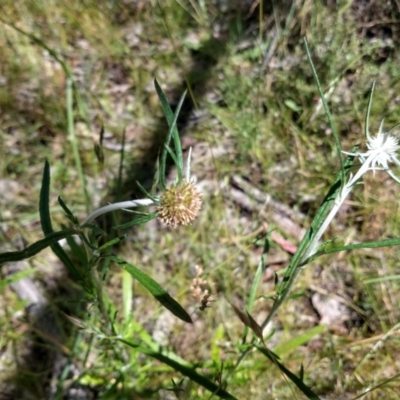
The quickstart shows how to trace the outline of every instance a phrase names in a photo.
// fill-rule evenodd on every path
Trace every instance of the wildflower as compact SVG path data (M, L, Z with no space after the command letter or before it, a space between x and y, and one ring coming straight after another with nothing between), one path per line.
M202 200L200 193L194 184L185 180L172 185L164 191L160 198L160 202L158 208L158 217L165 225L173 227L190 224L196 217L201 207Z
M202 198L201 194L194 184L194 180L190 176L191 150L190 148L186 165L185 178L180 177L182 174L178 175L177 181L168 188L163 191L160 196L154 197L147 193L149 198L114 203L100 208L91 213L86 219L82 225L90 224L94 219L103 214L116 210L133 208L141 206L157 206L157 216L165 225L173 227L190 224L197 216L200 210L202 202Z
M179 178L183 174L178 174L178 179L174 184L164 190L159 199L157 209L158 213L158 217L165 225L173 227L190 224L197 216L200 210L202 202L201 194L194 184L194 180L190 177L191 157L191 149L190 147L186 165L185 178Z
M370 171L385 170L396 182L400 183L400 179L394 174L390 167L390 162L400 167L400 162L396 154L400 150L399 139L396 134L396 129L399 125L395 126L387 132L383 131L384 119L380 124L378 132L375 136L371 136L369 130L369 115L371 110L372 98L375 84L373 84L366 116L365 132L367 151L363 153L361 152L352 153L343 151L344 153L358 158L362 164L358 170L354 175L350 174L348 181L346 182L337 198L336 198L333 206L326 218L310 242L308 248L302 258L303 261L314 254L317 250L318 246L318 242L343 203L355 185L363 176L366 172Z
M397 125L387 132L383 132L383 125L384 121L382 119L378 132L375 137L369 134L368 128L366 128L366 135L368 152L362 153L354 153L342 152L346 154L358 157L360 161L363 165L353 179L354 182L360 178L368 170L376 171L377 170L385 170L396 182L400 183L400 179L395 176L388 164L393 163L400 167L400 162L397 156L398 149L400 151L399 139L395 134L395 130L398 125Z

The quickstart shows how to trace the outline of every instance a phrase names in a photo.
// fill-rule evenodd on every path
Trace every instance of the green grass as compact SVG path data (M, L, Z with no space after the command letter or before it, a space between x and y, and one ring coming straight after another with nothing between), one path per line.
M179 125L185 157L189 146L193 147L192 171L203 193L203 210L192 226L168 229L155 221L123 231L128 237L110 251L145 272L167 290L192 315L193 325L182 323L164 308L122 268L102 262L98 278L106 298L103 311L95 298L88 298L49 249L34 256L23 265L49 301L57 316L58 342L33 335L34 322L24 317L25 303L16 295L8 265L2 271L0 325L0 393L12 392L15 398L49 398L51 365L38 365L55 348L63 357L63 370L54 375L55 398L62 398L71 385L104 398L209 399L212 393L186 377L163 359L151 336L155 336L171 361L196 364L197 372L217 384L220 372L227 391L239 399L299 399L305 397L266 355L252 350L235 370L242 348L244 326L229 303L246 305L262 252L265 233L270 232L270 248L251 314L259 323L268 315L275 292L273 272L281 279L291 257L281 246L284 239L297 246L296 230L307 228L340 167L332 133L322 106L302 39L307 36L311 54L343 148L349 151L355 143L363 144L363 125L372 81L377 81L369 125L375 133L383 117L387 128L400 121L398 105L400 32L396 28L400 15L395 6L382 9L379 2L341 2L329 8L321 2L296 2L287 8L263 2L264 15L241 2L229 2L229 9L219 9L216 2L187 1L139 2L84 1L46 2L25 0L20 2L4 1L1 18L0 151L0 252L20 250L42 238L38 206L44 161L48 160L51 167L50 210L55 231L69 224L56 199L59 194L81 222L86 216L85 189L91 210L111 202L142 197L135 181L150 189L155 163L168 128L152 81L156 77L173 107L188 88ZM281 364L298 376L303 367L305 384L321 397L332 399L360 397L367 388L377 388L364 396L368 399L397 398L400 366L398 332L399 312L398 247L341 252L318 258L301 273L292 293L304 295L285 302L265 332L266 346L280 355ZM398 187L384 173L367 174L340 212L325 237L348 244L398 237ZM248 189L239 194L235 178L244 178L251 186L293 211L294 233L272 205L253 200ZM203 312L190 292L196 264L201 266L214 302ZM341 320L331 321L322 333L316 295L342 305ZM42 45L53 51L72 73L75 85L70 109L75 136L68 127L67 78L60 63ZM127 213L96 221L105 231L132 218ZM99 163L93 150L103 124L105 165ZM117 340L111 326L128 342L148 348L139 349ZM169 183L177 176L173 166L167 170ZM170 391L176 383L183 391ZM124 167L119 173L122 150Z

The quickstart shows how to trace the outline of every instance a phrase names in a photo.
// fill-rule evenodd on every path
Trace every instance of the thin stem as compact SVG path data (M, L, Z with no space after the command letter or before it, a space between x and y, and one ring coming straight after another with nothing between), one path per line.
M85 176L84 176L81 158L80 159L79 148L78 143L75 131L74 120L73 102L74 88L73 78L69 75L67 78L66 95L67 122L68 135L72 148L73 155L78 176L79 181L83 192L85 203L86 211L89 212L89 207L90 201L88 192L86 188Z
M292 274L290 276L285 286L284 290L276 299L272 308L267 317L261 325L262 329L264 329L274 316L280 307L287 298L302 269L303 269L305 261L316 252L318 245L320 239L335 216L346 198L351 191L358 180L370 169L373 162L374 156L370 156L362 165L355 175L344 185L340 195L336 200L331 210L309 243Z
M309 244L307 249L303 255L301 260L300 265L311 256L315 253L318 246L318 242L337 213L344 201L347 197L353 188L356 183L371 167L372 157L371 157L365 161L355 175L344 186L340 195L336 200L332 208L327 216L313 237Z
M138 200L133 200L115 203L104 206L92 212L85 220L82 225L88 224L92 222L96 218L106 213L117 210L122 209L134 208L140 206L149 206L154 204L154 201L150 199L140 199Z
M96 287L97 294L97 298L99 309L103 317L109 325L110 330L106 333L109 334L116 335L116 333L113 322L110 316L105 303L103 295L103 283L100 278L97 268L96 264L92 269L92 276L94 283Z

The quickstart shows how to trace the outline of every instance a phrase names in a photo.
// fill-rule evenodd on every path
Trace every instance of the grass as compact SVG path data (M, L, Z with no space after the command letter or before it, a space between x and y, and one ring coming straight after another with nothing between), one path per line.
M398 105L398 9L393 5L382 10L379 2L341 2L329 7L320 2L295 1L284 7L261 1L264 12L260 26L259 6L236 1L218 9L217 2L178 1L152 2L5 2L1 19L2 82L0 88L0 115L1 251L19 250L41 238L38 204L44 161L48 158L51 168L50 210L55 230L68 223L56 199L59 194L81 221L87 216L83 189L89 194L90 210L114 201L141 197L136 180L148 189L167 128L153 83L156 76L172 105L176 105L185 88L189 91L178 122L185 156L190 145L193 149L192 170L204 195L202 211L193 225L172 230L153 221L127 231L127 238L111 251L151 276L190 312L194 324L184 324L167 311L123 269L102 263L100 272L116 329L130 343L148 344L147 354L114 340L94 299L87 301L81 288L66 275L65 268L48 249L19 265L20 270L34 268L33 279L57 314L50 337L35 336L35 322L23 316L25 307L11 282L1 285L0 346L3 355L0 370L1 392L20 398L72 398L72 389L82 391L87 398L210 398L210 393L169 366L155 356L154 337L174 357L199 366L198 371L215 383L228 378L226 390L239 399L303 398L303 394L262 353L253 351L234 369L240 355L244 326L229 303L246 304L263 249L265 233L274 234L251 315L260 323L273 305L269 297L275 294L273 272L281 279L291 257L286 246L300 244L295 232L308 226L340 167L332 133L319 98L302 40L305 35L344 150L363 140L363 125L372 81L377 81L370 123L374 133L383 117L388 128L400 120ZM396 398L399 388L398 326L399 291L397 246L325 255L304 269L292 292L304 295L285 302L264 333L267 347L281 356L281 363L298 376L303 369L305 383L321 397L333 399ZM398 237L397 186L382 173L368 175L342 208L326 237L347 244ZM73 109L75 137L68 131L66 81L62 66L40 45L14 28L34 35L69 67L75 82ZM215 301L202 313L190 289L198 264L204 269L202 276ZM254 187L291 211L292 229L285 224L286 216L251 196ZM102 124L105 129L104 146L105 164L100 165L93 150L93 141L98 141ZM131 220L130 215L119 213L97 221L102 228ZM63 371L55 372L53 364L38 365L52 357L58 359ZM3 278L11 279L13 265L6 265ZM177 174L172 165L168 165L168 183ZM252 189L239 187L241 177ZM82 168L84 184L79 181L79 164ZM339 310L335 318L326 309ZM125 158L120 172L121 152ZM74 155L74 143L80 152Z

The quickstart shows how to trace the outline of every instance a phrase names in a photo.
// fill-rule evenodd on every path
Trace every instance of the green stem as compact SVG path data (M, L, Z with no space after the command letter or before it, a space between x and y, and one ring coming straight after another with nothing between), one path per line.
M154 201L150 199L141 199L137 200L133 200L115 203L104 206L92 212L85 220L82 225L90 224L94 219L106 213L117 210L124 209L132 208L142 206L149 206L154 204Z

